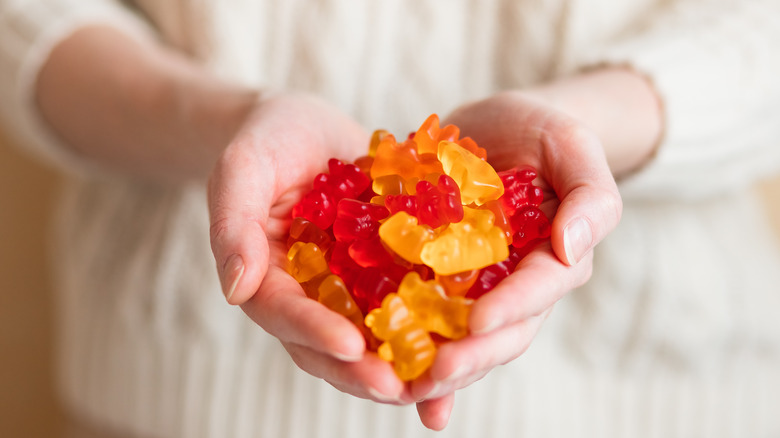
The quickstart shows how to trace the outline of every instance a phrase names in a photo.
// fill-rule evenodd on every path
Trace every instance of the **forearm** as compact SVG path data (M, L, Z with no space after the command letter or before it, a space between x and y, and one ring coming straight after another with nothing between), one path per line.
M94 26L81 29L57 46L39 73L36 91L37 102L43 117L68 147L87 159L112 169L146 178L174 181L205 177L223 148L229 141L257 99L256 91L220 81L181 55L151 41L135 39L111 28Z
M531 95L536 95L569 115L578 119L595 132L602 142L610 168L615 176L620 176L637 169L650 159L661 138L663 127L663 115L660 101L649 81L636 72L626 68L603 68L552 82L530 90Z

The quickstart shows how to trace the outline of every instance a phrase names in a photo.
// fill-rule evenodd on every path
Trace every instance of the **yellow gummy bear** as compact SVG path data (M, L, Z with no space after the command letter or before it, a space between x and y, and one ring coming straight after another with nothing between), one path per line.
M381 340L385 341L379 348L378 352L383 360L392 361L397 376L404 381L409 381L418 377L431 366L435 358L436 348L434 343L428 332L408 308L401 297L394 293L390 293L383 299L381 307L371 311L365 318L365 325L370 328L374 336Z
M432 268L437 275L449 275L481 268L494 264L506 259L509 255L507 243L502 229L494 225L494 216L491 211L464 207L464 219L458 223L452 223L435 239L423 245L420 255L422 262Z
M379 235L383 243L405 260L415 264L422 264L422 260L420 255L424 245L434 240L434 230L430 227L426 225L418 225L417 218L403 211L399 211L384 222L379 228Z
M435 280L423 281L417 272L413 271L405 275L399 287L398 294L417 319L423 324L427 331L436 333L450 339L459 339L467 335L468 329L468 318L473 300L462 297L447 297L444 287Z
M451 177L460 188L462 203L466 205L473 203L480 205L488 201L499 199L503 195L504 189L502 181L491 165L456 143L447 141L441 141L438 146L438 157L441 162L444 173Z

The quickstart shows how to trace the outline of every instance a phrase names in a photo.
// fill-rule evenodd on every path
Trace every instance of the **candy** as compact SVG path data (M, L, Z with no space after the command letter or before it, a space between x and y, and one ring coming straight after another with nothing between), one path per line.
M424 246L428 243L434 240L435 234L433 229L426 225L419 225L417 219L404 211L400 211L389 218L379 227L379 234L383 242L392 250L398 254L401 258L414 264L423 264L421 256Z
M468 337L468 317L473 301L488 292L514 271L523 257L550 235L550 222L539 207L543 200L542 190L533 184L538 174L530 167L496 172L486 160L486 151L468 137L459 138L459 129L451 124L440 128L438 116L432 115L402 142L386 131L375 131L371 138L367 155L359 158L352 164L333 159L328 161L328 171L317 175L310 189L293 208L288 243L288 269L309 297L353 322L365 336L367 347L392 364L399 378L406 381L420 377L434 362L438 343Z
M438 151L438 157L441 162L443 171L453 179L460 188L463 204L467 205L473 202L480 205L488 201L498 199L503 195L504 189L501 179L492 167L486 162L464 148L453 142L444 141L439 144Z
M378 349L379 357L385 360L393 362L395 372L401 380L412 380L418 377L431 366L435 358L436 347L429 333L418 319L412 313L403 299L398 294L389 294L382 302L381 307L370 312L365 319L365 324L378 339L385 341Z
M435 274L449 275L481 268L498 262L508 257L508 250L504 233L500 228L493 225L494 215L488 210L481 210L466 208L467 214L463 221L451 224L435 239L423 245L420 255L420 259L434 270Z

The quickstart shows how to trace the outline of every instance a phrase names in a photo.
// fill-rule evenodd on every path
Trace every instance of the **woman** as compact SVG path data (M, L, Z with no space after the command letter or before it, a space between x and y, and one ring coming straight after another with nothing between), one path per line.
M412 410L393 406L416 403L423 424L448 436L660 436L776 435L780 424L765 411L778 400L780 331L775 317L778 252L747 189L758 178L778 171L778 127L778 6L770 1L634 1L621 3L561 1L368 2L256 2L4 0L0 2L3 118L36 152L68 172L54 242L60 318L60 381L63 400L79 421L106 433L135 436L425 436ZM558 204L550 245L534 251L511 277L473 307L469 339L442 347L430 374L405 387L386 365L366 352L355 327L306 298L280 266L278 247L292 203L329 157L352 159L366 150L366 129L385 128L400 135L415 128L430 113L439 111L485 148L497 167L532 164Z

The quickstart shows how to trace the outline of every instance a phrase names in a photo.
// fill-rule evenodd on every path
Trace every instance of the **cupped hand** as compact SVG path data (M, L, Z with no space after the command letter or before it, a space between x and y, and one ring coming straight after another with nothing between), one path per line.
M550 243L539 246L523 259L514 273L505 279L494 289L476 301L470 315L470 336L441 346L434 364L427 374L411 384L412 395L419 400L418 409L424 424L439 430L447 423L455 391L480 379L496 366L510 362L525 352L555 303L565 295L588 280L592 270L592 248L617 225L621 215L622 202L600 141L583 123L545 101L544 97L528 92L505 92L459 108L444 121L460 127L462 135L471 137L488 152L489 161L498 170L527 165L535 168L539 174L536 183L545 190L545 201L542 208L552 220Z
M314 175L322 171L330 157L352 160L365 151L369 136L359 125L333 108L311 97L295 95L277 95L261 100L219 158L209 179L208 194L211 225L211 243L224 293L229 303L239 305L252 320L269 333L279 339L300 368L350 394L383 402L399 403L411 401L406 387L395 375L391 366L366 350L363 336L351 322L307 297L300 286L286 271L287 234L291 208L309 188Z

